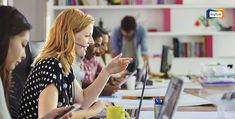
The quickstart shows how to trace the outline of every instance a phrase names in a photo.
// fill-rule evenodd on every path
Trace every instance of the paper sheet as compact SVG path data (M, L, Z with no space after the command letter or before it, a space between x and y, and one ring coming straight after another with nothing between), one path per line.
M124 107L128 106L133 107L138 107L139 103L139 99L132 100L128 99L121 99L122 96L140 96L141 94L141 90L120 90L116 93L115 94L116 98L103 98L104 100L108 100L114 102L115 102L116 105L124 106ZM192 106L199 105L212 104L211 102L207 100L190 94L184 93L182 93L179 100L178 105L179 106ZM164 88L160 88L162 89L146 89L144 95L145 96L164 96L166 92L166 89ZM151 107L153 107L154 101L152 100L143 100L142 108Z
M184 83L184 88L191 89L202 89L201 83L200 85L198 82L194 82L188 79L180 78L183 79ZM164 82L154 82L153 85L146 85L146 87L144 88L148 89L152 89L163 88L167 88L170 81L171 80L164 80ZM136 89L137 88L138 89L142 89L143 85L137 85Z

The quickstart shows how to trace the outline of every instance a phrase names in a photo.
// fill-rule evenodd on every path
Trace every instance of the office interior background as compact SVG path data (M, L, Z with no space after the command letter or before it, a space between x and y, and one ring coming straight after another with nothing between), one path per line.
M84 5L80 5L76 0L0 0L1 4L10 5L14 6L22 12L33 26L31 32L30 41L34 42L39 45L35 45L35 49L38 49L45 39L52 22L58 14L58 13L67 8L73 7L82 10L86 13L90 14L95 18L97 26L102 20L104 28L111 32L115 26L119 25L122 18L126 15L131 15L135 17L138 23L142 24L147 29L147 39L150 57L150 65L153 72L159 72L161 59L162 46L166 45L174 47L174 41L178 41L178 49L177 56L173 60L172 67L170 72L176 74L200 74L201 68L201 63L218 62L223 62L235 65L235 0L120 0L121 5L107 5L107 0L82 0ZM215 20L207 20L205 17L208 9L216 9L220 8L224 10L224 18ZM204 23L208 21L208 24ZM119 0L114 0L115 2Z

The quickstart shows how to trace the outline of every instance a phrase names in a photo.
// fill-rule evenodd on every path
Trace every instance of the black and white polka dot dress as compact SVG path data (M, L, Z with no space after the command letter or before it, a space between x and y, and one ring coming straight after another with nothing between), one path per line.
M74 75L72 70L71 68L71 72L67 77L63 74L62 67L61 63L55 58L46 58L35 65L35 66L30 73L28 78L27 79L20 102L20 109L18 114L18 118L21 119L37 119L38 117L38 101L40 92L41 92L50 84L54 84L56 87L58 91L58 103L57 107L63 107L61 106L71 105L73 100L72 97L72 83L74 79Z

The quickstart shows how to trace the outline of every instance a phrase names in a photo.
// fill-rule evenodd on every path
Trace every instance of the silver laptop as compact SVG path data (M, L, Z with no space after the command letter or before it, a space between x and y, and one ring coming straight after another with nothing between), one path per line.
M142 78L144 79L143 82L143 86L141 94L139 98L138 99L140 100L138 108L127 108L125 109L129 114L131 118L134 118L139 119L140 110L142 106L143 96L144 98L144 92L146 84L147 77L148 73L146 66L143 68L143 71L141 75L142 76L138 78ZM102 119L106 117L106 112L104 111L102 112L95 117L95 119L97 118L101 118ZM115 103L112 104L115 105Z
M163 104L160 109L159 116L158 114L158 119L172 119L172 118L177 106L177 103L182 92L183 88L183 80L179 79L181 78L175 77L173 76L168 86L165 96Z

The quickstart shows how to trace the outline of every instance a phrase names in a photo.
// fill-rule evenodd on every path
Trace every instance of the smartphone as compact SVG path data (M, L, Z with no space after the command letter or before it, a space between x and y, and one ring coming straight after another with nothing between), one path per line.
M137 71L136 69L134 72L133 72L121 81L119 85L118 86L120 87L127 81L129 77L134 76L135 73L136 75Z
M80 105L78 104L73 104L68 110L62 113L58 116L57 117L56 119L62 119L70 113L77 111L80 107Z

